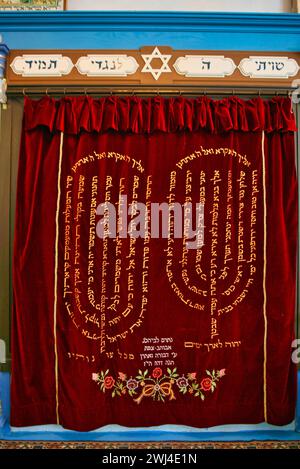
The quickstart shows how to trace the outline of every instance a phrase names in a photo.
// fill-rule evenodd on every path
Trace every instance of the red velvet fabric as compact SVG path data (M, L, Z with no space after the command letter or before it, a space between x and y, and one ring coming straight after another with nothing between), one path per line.
M114 423L129 426L180 424L202 427L218 425L268 422L275 425L285 425L294 419L296 392L296 368L291 359L294 324L297 230L297 190L294 143L295 120L289 99L278 97L266 102L259 97L246 102L236 97L216 101L205 97L194 99L157 97L146 99L132 97L116 98L66 97L60 100L45 97L37 102L26 97L19 165L13 270L14 305L12 331L11 424L15 426L60 423L66 428L83 431ZM94 211L105 200L117 204L120 192L128 196L128 202L204 202L204 247L186 251L184 239L100 239L94 232L100 217Z
M235 96L221 100L214 100L207 97L200 97L196 99L189 99L182 97L166 99L159 96L152 98L127 97L121 98L113 96L99 99L94 99L87 96L72 98L67 97L58 101L47 96L39 101L35 101L25 98L25 105L24 124L25 130L31 130L39 126L46 126L51 132L58 131L76 135L82 131L103 133L110 130L124 132L150 134L156 131L166 132L191 131L205 130L211 133L226 132L231 130L242 131L255 131L264 130L268 132L278 131L283 132L296 130L295 121L291 108L290 99L276 97L268 101L263 101L260 97L245 101Z

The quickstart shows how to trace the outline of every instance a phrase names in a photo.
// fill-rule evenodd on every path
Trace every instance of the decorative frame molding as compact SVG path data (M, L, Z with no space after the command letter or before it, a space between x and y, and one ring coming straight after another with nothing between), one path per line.
M11 51L8 61L6 74L9 87L53 86L102 86L111 87L115 86L138 87L168 86L175 87L188 86L209 87L213 86L230 87L265 87L277 89L281 87L292 88L294 79L300 79L300 53L272 52L257 53L249 51L222 51L222 55L217 51L186 50L175 50L168 46L162 46L152 45L143 47L138 50L131 49L85 50L15 50Z
M53 5L48 5L43 1L32 0L30 4L22 2L22 0L16 0L8 3L8 2L4 0L0 0L0 11L36 11L34 10L41 11L58 11L66 9L66 0L52 0Z
M300 13L300 0L292 0L292 11L296 13Z

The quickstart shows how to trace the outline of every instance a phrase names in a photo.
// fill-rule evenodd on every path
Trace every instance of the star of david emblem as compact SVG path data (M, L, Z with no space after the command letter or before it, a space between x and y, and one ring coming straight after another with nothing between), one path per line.
M142 57L145 63L144 68L143 66L142 72L146 73L147 72L151 73L154 79L158 80L162 73L167 73L171 72L171 70L168 64L169 61L172 56L167 54L162 54L158 48L159 47L155 47L151 54L142 54ZM161 67L159 68L153 68L151 64L151 63L153 59L160 59L162 63Z

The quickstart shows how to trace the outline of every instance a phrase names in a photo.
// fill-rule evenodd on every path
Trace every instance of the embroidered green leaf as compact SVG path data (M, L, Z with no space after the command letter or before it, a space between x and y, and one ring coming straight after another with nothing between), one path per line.
M153 387L157 385L168 384L172 390L174 399L176 392L184 395L188 393L193 397L200 397L203 402L205 400L206 394L209 390L213 393L222 377L218 370L206 370L206 375L210 377L210 379L204 378L210 385L209 389L202 388L201 384L202 377L198 382L195 380L196 372L190 373L183 373L179 375L176 368L172 369L167 367L167 371L160 376L160 378L154 378L151 374L147 377L149 372L148 369L143 371L139 369L136 378L136 389L128 389L126 385L126 374L119 372L117 377L109 376L109 368L105 371L102 370L97 374L98 378L96 383L99 387L101 392L105 393L107 391L113 397L120 396L128 394L132 399L135 395L140 394L141 389L146 383L150 383ZM159 401L164 402L167 400L161 388L156 388L156 390L150 394L154 401ZM174 385L177 377L180 377L186 380L186 386L181 387ZM111 389L107 389L106 384L106 379L114 379L114 384ZM150 395L141 394L139 399L134 399L139 403L143 398L150 397ZM130 380L134 379L131 374Z
M176 373L177 369L175 368L174 367L173 371L169 368L167 368L167 371L169 375L170 376L164 375L166 378L177 378L179 375Z
M137 374L136 379L143 380L145 379L148 373L148 370L146 370L143 372L140 370L138 370L138 376Z

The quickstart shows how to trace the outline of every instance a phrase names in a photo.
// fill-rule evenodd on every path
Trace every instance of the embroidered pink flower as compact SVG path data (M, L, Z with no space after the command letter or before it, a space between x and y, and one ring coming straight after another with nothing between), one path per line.
M188 378L191 380L195 380L196 378L196 374L198 373L194 372L192 373L190 373L188 374Z
M106 376L104 380L104 385L105 389L110 389L114 386L115 382L115 381L112 376Z
M209 391L211 388L212 382L211 378L205 378L201 381L200 385L201 383L201 389L205 391Z
M161 368L157 367L156 369L155 367L152 373L153 378L157 379L161 377L162 376L162 372Z
M188 380L183 376L179 377L176 381L176 383L179 388L186 388L188 385Z
M132 379L127 380L126 385L127 389L130 390L134 390L138 388L138 384L137 380L130 378Z
M92 373L92 379L104 394L109 389L112 397L119 396L127 396L139 404L145 398L152 397L155 401L165 402L165 397L168 396L170 400L176 399L176 392L185 395L189 395L195 398L203 400L208 397L208 391L214 391L222 377L225 376L226 369L216 370L206 370L206 376L196 378L200 374L196 371L179 374L176 367L172 371L169 367L165 375L161 367L155 367L152 371L148 369L144 370L138 370L138 376L127 378L128 375L122 372L118 372L116 376L110 374L109 369L103 370L98 373Z

